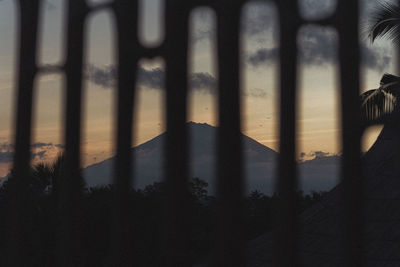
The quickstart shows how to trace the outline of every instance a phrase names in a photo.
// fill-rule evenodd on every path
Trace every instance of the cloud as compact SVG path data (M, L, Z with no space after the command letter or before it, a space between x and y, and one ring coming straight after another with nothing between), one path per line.
M327 63L331 63L335 61L337 57L337 45L335 33L331 31L323 28L315 27L309 27L305 28L299 33L298 44L299 53L300 59L303 64L310 65L315 65L319 66L323 65Z
M313 153L316 158L320 158L330 156L330 153L329 152L319 151L314 151L314 153Z
M0 152L0 162L3 163L7 163L12 161L13 157L13 152Z
M3 163L7 163L12 161L13 159L13 152L14 146L11 144L5 142L0 144L0 162Z
M275 39L277 32L277 27L278 17L277 10L272 4L257 2L259 3L253 3L245 10L245 14L244 18L242 22L242 27L244 30L244 34L248 37L258 37L261 35L272 34Z
M93 83L104 88L108 88L115 87L116 83L117 71L115 66L111 65L107 66L99 67L93 65L89 65L86 69L86 78ZM164 78L164 71L160 68L155 68L147 70L139 66L137 74L138 80L139 85L140 85L155 89L161 89L163 84Z
M2 143L0 143L0 152L8 152L13 150L14 148L15 147L11 144L6 142Z
M198 72L200 73L195 73L191 76L189 80L189 84L193 89L202 90L212 94L213 93L215 93L216 87L216 80L211 74L202 72Z
M163 69L159 68L155 68L148 70L145 69L139 66L137 76L138 74L138 83L140 86L144 86L150 88L157 89L161 89L163 86L165 77L165 73Z
M303 16L314 19L321 18L328 16L334 12L336 5L336 0L303 0L298 2L299 4L300 11Z
M32 159L37 159L37 158L42 160L43 159L44 159L47 152L46 150L42 150L44 151L40 151L36 153L32 153Z
M298 43L299 61L307 66L323 66L329 64L336 63L338 56L338 48L335 34L325 29L309 26L299 34ZM390 63L390 59L389 52L383 48L371 48L362 43L361 42L360 47L362 58L362 65L369 69L379 71L381 72L389 67ZM246 62L255 68L264 64L270 64L276 62L279 56L279 50L276 46L272 48L261 48L247 55Z
M64 147L64 146L60 144L46 143L42 142L39 142L31 144L31 148L35 152L31 153L31 159L34 160L40 159L41 160L46 158L46 155L48 151L53 149L55 148L59 149ZM14 145L6 142L4 143L0 143L0 163L9 163L13 161L14 153Z
M104 88L114 87L115 83L116 71L114 67L112 66L97 67L93 65L88 65L86 69L86 73L85 75L87 79L91 81L91 82Z
M265 97L269 96L271 95L264 90L265 89L257 88L253 88L249 90L248 89L245 93L245 96L247 96L259 98L267 98Z
M87 79L95 84L100 86L104 88L110 88L115 86L116 79L117 73L115 66L109 66L99 67L92 65L87 68L86 77ZM164 84L165 75L165 71L161 68L146 69L140 66L139 65L137 76L137 82L139 86L143 86L150 89L162 89ZM204 72L198 72L192 74L189 78L189 85L193 90L202 91L213 94L215 91L216 85L216 81L215 77L208 73Z
M255 39L259 41L264 40L265 35L272 33L276 38L277 21L278 17L273 4L258 2L252 2L244 11L244 15L241 21L241 28L243 29L242 33L248 38ZM214 14L207 8L198 8L194 13L193 19L195 27L193 27L193 42L200 42L213 40L216 35L216 23Z
M113 87L115 84L116 71L114 66L97 67L92 65L87 76L88 79L95 84L105 88ZM159 68L154 68L149 70L139 67L138 74L138 85L151 89L155 89L159 90L163 89L164 79L165 73L163 69ZM193 90L213 95L216 94L217 82L216 78L210 74L205 72L198 72L192 74L189 78L189 87ZM255 88L244 91L244 95L254 97L264 98L268 96L268 93L263 89Z
M53 10L57 9L57 5L54 3L48 0L47 2L46 0L46 8L49 10Z
M278 48L271 48L269 49L265 48L261 48L259 49L253 53L249 54L247 58L247 62L251 65L255 67L259 67L258 66L266 63L270 63L278 58L278 54L279 50Z
M331 152L319 151L312 151L308 153L302 152L300 154L300 159L302 160L317 159L329 157L336 157L340 155L340 152L339 154L329 153Z
M195 10L195 11L192 18L194 22L193 33L192 35L193 41L197 42L208 41L212 39L215 35L216 31L215 24L215 18L209 8L199 8Z
M55 146L60 146L58 145L53 145L53 143L48 143L38 142L31 145L32 148L39 148Z
M98 67L91 65L87 74L87 77L91 82L104 88L109 88L115 85L116 72L114 66L110 66ZM163 89L164 79L165 74L164 70L160 68L146 69L139 67L138 74L138 85L151 89L155 89L159 90ZM192 74L189 78L189 87L193 90L206 93L213 95L216 94L217 82L216 78L212 75L206 72L198 72ZM256 88L245 90L244 95L254 97L266 98L268 94L264 89ZM254 58L254 65L259 64L255 61L260 61L260 64L264 62L263 57L261 60ZM60 144L55 146L61 146Z
M391 60L391 56L390 58L389 53L387 50L380 48L372 49L362 44L361 48L361 52L364 66L372 70L376 70L381 72L389 67Z

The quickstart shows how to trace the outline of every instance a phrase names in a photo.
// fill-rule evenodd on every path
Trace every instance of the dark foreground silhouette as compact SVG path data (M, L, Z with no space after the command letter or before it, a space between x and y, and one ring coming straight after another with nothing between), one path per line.
M29 212L26 219L29 223L26 240L24 245L32 262L32 266L56 266L56 257L57 237L59 233L60 218L58 214L57 199L61 159L50 165L41 164L34 167L29 182L27 199ZM140 190L131 190L129 196L130 213L127 219L132 227L129 233L132 243L132 252L130 258L126 260L133 266L161 266L164 258L163 251L163 236L165 217L164 205L166 196L165 183L155 183ZM80 232L79 257L78 261L80 266L106 266L110 249L110 236L114 187L110 185L83 190L77 228ZM195 177L189 182L190 196L191 235L189 244L190 258L193 264L206 262L214 246L216 203L216 198L207 194L207 183ZM273 218L278 201L278 196L267 196L257 191L253 191L250 195L243 199L247 224L246 233L249 240L270 230L273 226ZM14 182L12 174L8 181L4 182L0 189L0 214L6 214ZM321 199L323 193L314 193L310 195L304 195L298 192L299 213ZM0 266L4 266L6 257L6 239L0 237ZM7 229L6 220L0 220L0 235L5 237Z

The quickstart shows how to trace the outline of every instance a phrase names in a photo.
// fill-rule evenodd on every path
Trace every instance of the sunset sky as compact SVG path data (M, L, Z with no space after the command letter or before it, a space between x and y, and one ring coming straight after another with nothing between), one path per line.
M318 150L333 154L340 153L341 149L339 141L340 127L338 104L339 89L337 85L336 39L335 30L313 26L301 28L298 38L299 52L299 98L298 137L299 143L298 152L310 157ZM273 5L253 2L244 7L242 21L242 51L241 55L243 82L243 133L278 151L278 129L277 66L277 33L275 9ZM113 49L114 25L111 12L105 10L92 14L87 21L85 90L84 97L83 166L109 158L114 152L113 141L114 91L113 70L115 65ZM191 61L189 121L201 122L217 126L215 76L215 18L211 9L201 8L193 11L191 18L192 24L190 54ZM12 155L15 77L16 33L16 8L14 0L2 0L0 7L0 176L7 174ZM63 75L41 75L36 82L33 143L34 162L51 160L62 147ZM163 63L161 58L151 61L143 60L138 68L140 75L137 86L137 132L133 145L140 144L164 132L163 109ZM365 26L371 12L378 1L374 0L364 0L362 4L361 33L360 38L363 58L362 67L362 90L378 88L380 78L385 72L394 73L394 51L389 41L382 39L371 45L365 33ZM63 60L63 15L65 0L45 0L42 9L40 56L39 65L60 64ZM156 46L163 38L163 26L160 0L143 0L141 16L141 41L150 46ZM304 16L312 17L325 16L333 10L336 1L326 0L298 0ZM370 144L377 135L375 131L366 143ZM100 2L92 0L93 5Z

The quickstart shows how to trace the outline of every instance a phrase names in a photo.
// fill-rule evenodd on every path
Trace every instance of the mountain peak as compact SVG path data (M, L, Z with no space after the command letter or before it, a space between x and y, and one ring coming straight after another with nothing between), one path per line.
M217 128L214 126L210 125L206 123L201 123L190 121L188 123L187 121L187 126L190 127L206 127Z
M189 177L197 177L206 181L209 185L209 192L214 194L216 189L217 157L217 127L204 123L199 123L190 121L186 124L188 132L188 142L189 158L188 156ZM267 194L273 194L278 153L249 137L242 135L242 143L243 163L246 186L246 191L258 190ZM166 137L165 132L158 136L132 149L134 161L131 166L134 166L133 181L134 188L143 188L147 185L157 182L162 181L164 174L165 161L164 144ZM299 165L300 170L299 188L305 192L309 192L312 190L327 190L334 186L337 179L337 164L338 160L330 162L326 160L331 159L327 157L325 162L319 160ZM84 176L88 186L97 186L106 185L112 183L112 178L114 162L115 158L110 158L99 163L87 167L84 171Z

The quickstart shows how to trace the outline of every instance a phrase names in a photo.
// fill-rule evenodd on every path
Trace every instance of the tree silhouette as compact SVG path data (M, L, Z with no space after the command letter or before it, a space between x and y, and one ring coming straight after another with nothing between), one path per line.
M382 77L379 89L375 89L364 92L361 96L361 101L362 119L364 122L377 121L385 123L392 122L398 123L398 115L400 96L400 77L390 74L386 74ZM369 39L373 42L378 38L385 37L393 41L396 45L400 45L400 6L390 3L381 3L378 7L371 15L371 19L368 28L368 33Z
M56 250L58 239L60 220L57 199L58 185L62 179L63 161L63 156L59 155L53 163L40 163L32 166L29 182L29 219L30 225L27 248L31 258L32 266L56 266ZM163 266L163 233L166 215L164 205L167 196L165 183L159 182L147 186L143 189L131 189L127 200L129 208L128 225L133 225L127 234L132 243L131 249L132 257L127 258L129 266L150 267ZM80 257L76 266L103 266L108 259L108 252L110 248L110 236L112 224L114 185L84 189L82 196L81 207L82 211L78 217L81 242L80 247ZM189 243L190 259L193 264L206 263L214 243L217 207L215 197L209 195L207 191L208 184L199 178L195 178L188 181L191 230ZM246 232L248 240L271 230L273 226L271 222L277 208L277 196L267 196L260 192L254 191L249 197L243 198L246 208L247 228ZM11 192L10 187L14 183L12 174L9 179L0 188L0 214L4 214ZM319 200L321 194L317 194L306 196L299 192L298 199L301 207L305 208L312 205ZM4 239L0 239L0 266L6 266L6 244ZM4 236L6 229L4 225L4 220L0 220L0 235Z
M42 191L52 194L56 196L58 195L58 191L60 180L62 170L65 158L63 154L60 153L52 163L46 163L42 162L37 164L32 167L32 179L41 187Z
M371 42L374 42L377 38L382 37L386 37L393 41L395 44L400 45L400 6L396 5L392 3L381 3L379 6L371 16L370 24L368 28L368 32Z
M395 76L390 74L384 74L381 80L379 88L366 91L360 96L361 100L361 111L362 121L365 122L376 121L387 122L389 119L399 107L398 103L400 98L400 77Z

